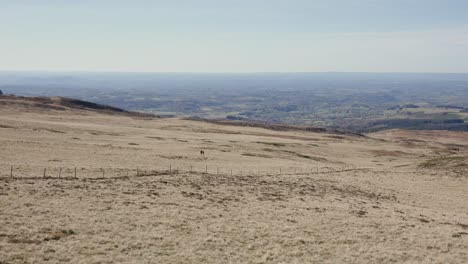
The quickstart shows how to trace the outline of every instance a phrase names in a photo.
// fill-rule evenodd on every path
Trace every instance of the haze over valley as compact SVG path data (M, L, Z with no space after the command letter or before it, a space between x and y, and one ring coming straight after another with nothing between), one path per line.
M209 118L300 125L365 132L391 128L453 130L464 131L468 130L468 125L464 123L468 118L468 74L354 73L268 73L246 74L118 73L45 73L3 72L0 75L0 89L7 93L28 96L60 96L76 98L135 111L142 111L164 116Z

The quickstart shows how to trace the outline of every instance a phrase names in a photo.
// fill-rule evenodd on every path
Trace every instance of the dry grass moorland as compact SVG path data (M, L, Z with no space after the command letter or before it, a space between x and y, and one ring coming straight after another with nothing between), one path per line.
M258 127L233 126L186 120L160 118L119 112L114 109L93 109L88 105L78 106L54 97L45 101L3 96L0 100L0 263L430 263L468 263L468 134L463 132L389 130L363 136L293 130L276 131Z

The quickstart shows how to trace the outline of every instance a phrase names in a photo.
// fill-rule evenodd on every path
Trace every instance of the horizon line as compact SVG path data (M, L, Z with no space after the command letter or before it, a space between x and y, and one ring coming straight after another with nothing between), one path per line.
M468 74L468 72L409 72L387 71L318 71L262 71L242 72L228 71L224 72L220 72L212 71L214 72L204 71L136 71L107 70L8 70L0 69L0 73L89 73L100 74L98 73L107 74L132 74L130 73L139 74L201 74L223 75L224 74L229 75L240 74L238 75L259 74L464 74Z

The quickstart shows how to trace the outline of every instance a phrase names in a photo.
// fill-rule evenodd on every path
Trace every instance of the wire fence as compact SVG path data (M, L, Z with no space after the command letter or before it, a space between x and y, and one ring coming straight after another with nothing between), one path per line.
M288 175L306 175L361 171L384 172L414 172L414 170L409 170L403 167L377 167L355 166L349 165L337 167L325 166L307 167L277 167L259 170L251 169L230 168L219 166L210 166L206 165L202 166L180 166L170 165L164 168L148 168L144 167L126 168L97 168L75 167L62 167L18 165L11 165L7 167L3 165L0 174L1 178L23 178L32 179L37 178L82 179L106 179L166 175L191 174L204 174L234 176L265 176Z

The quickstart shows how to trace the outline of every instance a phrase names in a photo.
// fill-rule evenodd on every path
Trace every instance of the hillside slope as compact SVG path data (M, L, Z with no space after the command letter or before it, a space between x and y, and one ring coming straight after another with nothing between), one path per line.
M260 127L236 126L178 119L136 118L130 115L109 114L113 109L97 109L69 106L60 99L30 103L0 99L0 263L44 262L59 263L365 263L468 263L468 178L460 160L467 157L466 143L456 144L467 134L435 132L420 134L399 130L381 132L365 136L296 130L275 131ZM435 159L457 159L456 170L448 162L443 166L424 166Z
M128 111L114 107L71 98L59 97L27 97L11 95L4 95L0 94L0 103L5 111L18 111L18 110L35 112L54 111L90 111L96 113L101 113L121 115L136 117L156 117L155 115Z

